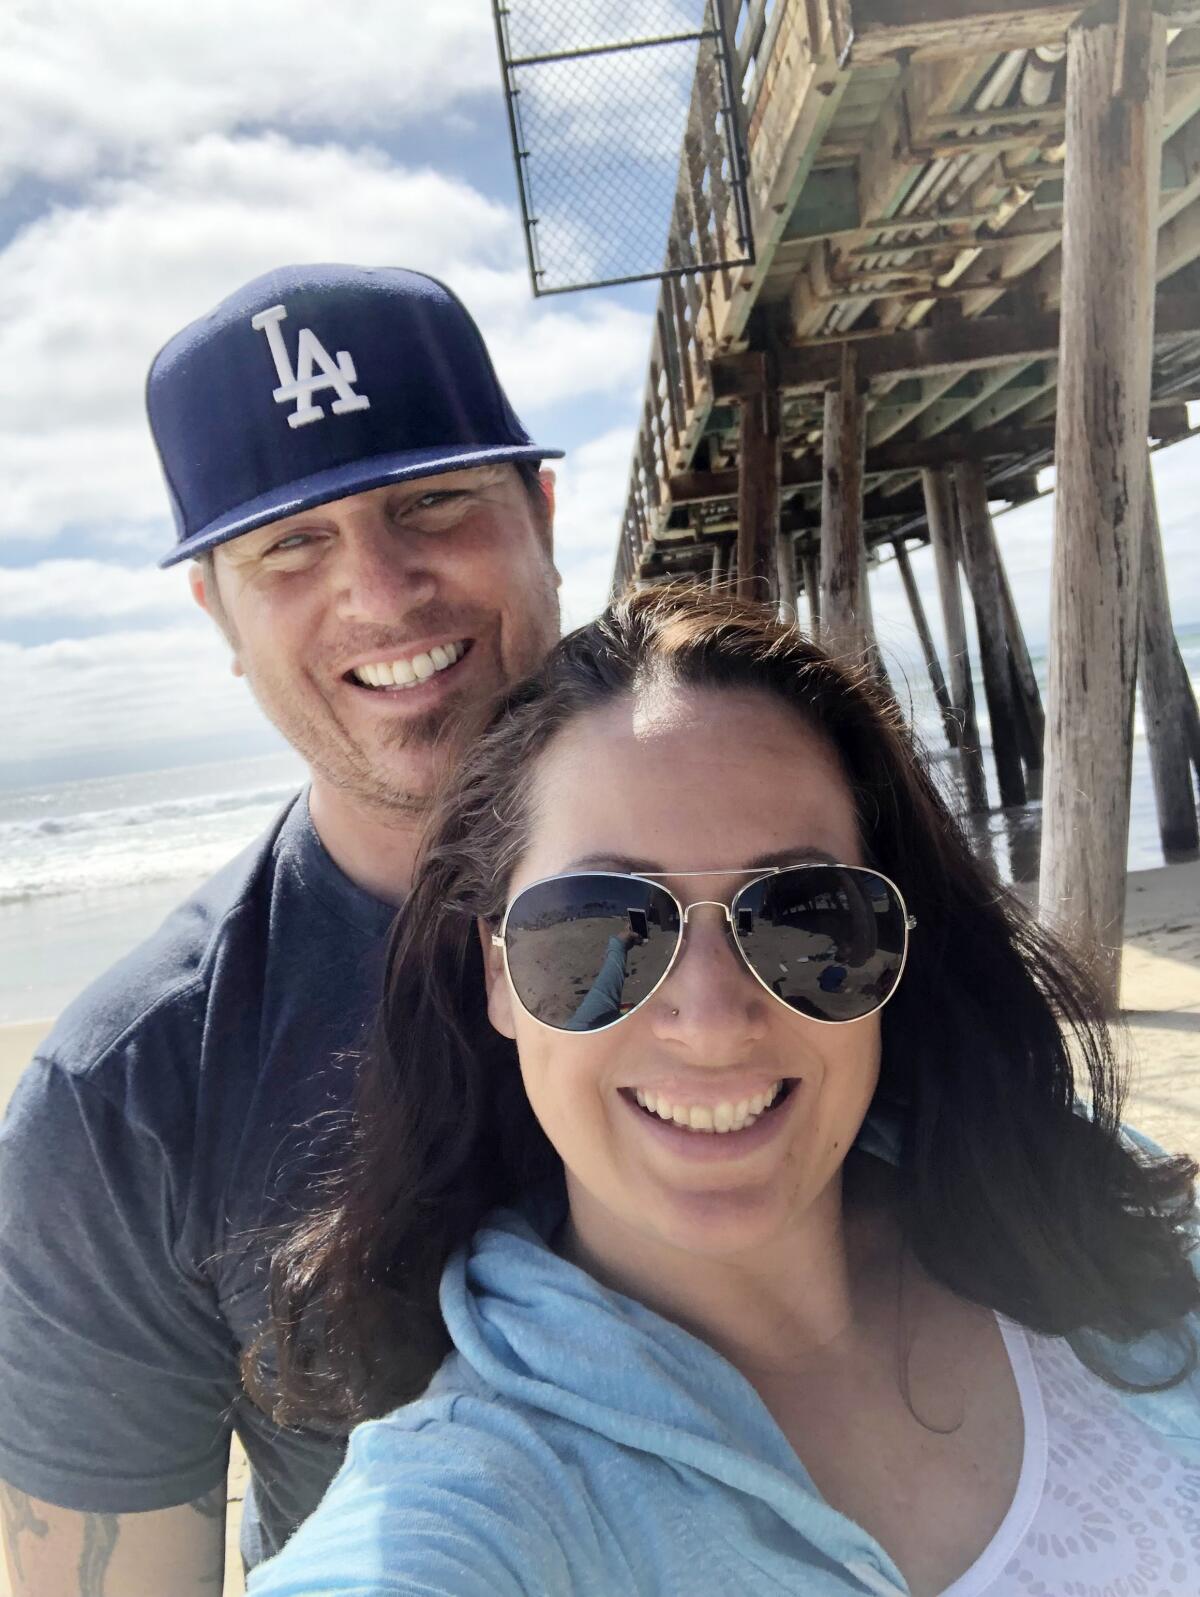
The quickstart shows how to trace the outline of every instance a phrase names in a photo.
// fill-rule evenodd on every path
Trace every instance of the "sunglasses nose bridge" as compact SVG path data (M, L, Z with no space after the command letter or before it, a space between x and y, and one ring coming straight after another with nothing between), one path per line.
M693 910L703 907L711 907L719 909L727 923L732 924L732 915L730 905L724 901L696 900L684 907L682 911L681 926L686 927Z

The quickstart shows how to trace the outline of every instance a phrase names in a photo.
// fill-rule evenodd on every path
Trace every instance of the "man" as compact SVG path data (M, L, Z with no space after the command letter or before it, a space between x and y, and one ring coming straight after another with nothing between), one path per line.
M69 1007L18 1088L0 1136L0 1466L7 1556L16 1597L187 1597L220 1589L224 1557L225 1480L231 1432L240 1435L253 1471L242 1544L248 1563L268 1555L315 1505L342 1456L341 1438L281 1431L241 1391L237 1361L264 1322L269 1229L302 1209L349 1100L353 1064L375 1006L386 930L409 883L431 786L498 691L534 667L558 634L557 576L551 558L551 485L537 463L560 452L533 445L507 403L474 322L443 285L408 271L305 266L259 278L176 336L153 362L146 397L180 536L165 564L193 557L192 593L223 631L262 708L310 765L311 783L262 839L197 892L156 934Z

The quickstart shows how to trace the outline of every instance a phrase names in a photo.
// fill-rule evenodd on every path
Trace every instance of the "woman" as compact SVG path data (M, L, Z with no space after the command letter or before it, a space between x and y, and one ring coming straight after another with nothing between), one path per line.
M276 1267L282 1421L390 1416L355 1431L346 1465L316 1514L249 1586L253 1597L319 1592L475 1594L950 1594L1200 1591L1200 1393L1193 1373L1199 1290L1188 1260L1193 1164L1136 1150L1120 1134L1117 1071L1096 1000L1068 957L978 865L881 694L752 606L671 588L640 594L564 640L538 677L515 692L453 781L393 948L380 1039L363 1075L353 1158L326 1211L291 1238ZM1068 1047L1088 1080L1089 1113L1077 1104Z

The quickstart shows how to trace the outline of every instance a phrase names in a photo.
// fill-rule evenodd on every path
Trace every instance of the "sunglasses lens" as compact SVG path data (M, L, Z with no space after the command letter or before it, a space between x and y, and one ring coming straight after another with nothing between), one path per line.
M733 919L738 944L750 965L772 991L798 1012L820 1020L837 1022L860 1019L881 1007L896 986L902 970L907 938L906 913L902 900L888 881L870 870L854 867L816 865L784 870L750 885L736 898Z
M622 876L591 873L554 878L534 884L516 896L508 912L505 935L509 975L520 1002L533 1017L557 1029L585 1032L605 1027L625 1015L652 991L668 967L678 941L680 916L672 897L654 884Z

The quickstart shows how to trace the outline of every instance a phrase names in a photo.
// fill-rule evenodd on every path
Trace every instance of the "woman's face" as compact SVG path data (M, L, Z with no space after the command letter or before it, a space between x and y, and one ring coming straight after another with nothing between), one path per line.
M778 1240L838 1190L835 1178L872 1099L880 1066L879 1014L849 1024L821 1025L786 1008L757 982L730 946L721 910L702 906L688 920L684 949L669 976L643 1006L611 1028L590 1035L548 1030L525 1013L507 985L500 950L487 947L490 1015L495 1028L517 1042L525 1088L537 1118L564 1162L575 1226L593 1247L642 1239L715 1256L739 1254ZM659 875L681 901L729 899L746 878L731 873L761 864L801 863L815 855L848 864L863 864L851 794L833 747L778 700L752 692L655 687L579 718L563 731L539 760L533 784L531 840L510 885L509 896L544 876L578 870L636 870ZM694 1108L712 1111L776 1093L780 1097L747 1128L721 1134L675 1124ZM687 1113L666 1120L639 1104L638 1094L657 1106L661 1099ZM672 872L726 870L732 874L695 881Z

